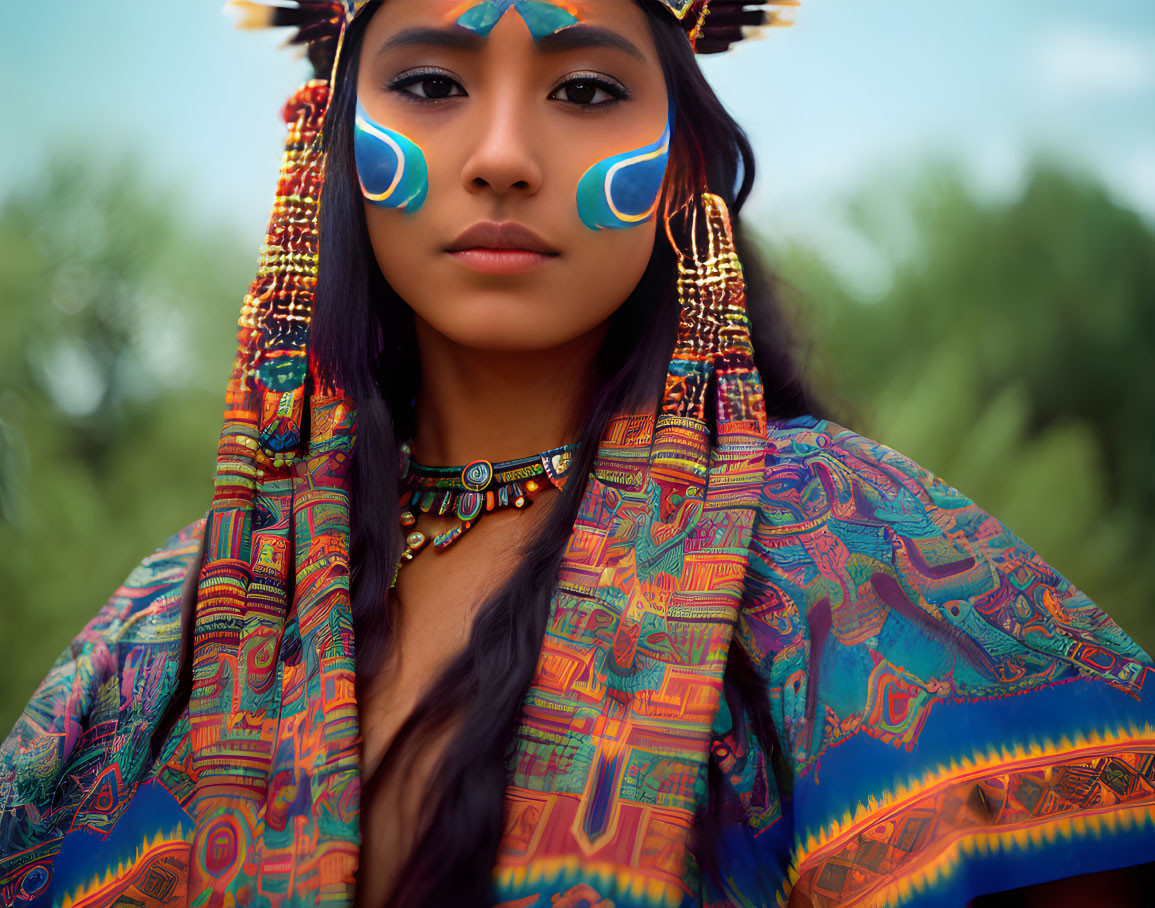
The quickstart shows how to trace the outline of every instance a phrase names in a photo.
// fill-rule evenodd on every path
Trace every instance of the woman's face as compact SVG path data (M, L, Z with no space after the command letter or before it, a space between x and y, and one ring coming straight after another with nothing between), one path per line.
M357 165L373 252L387 281L429 327L454 342L476 350L546 351L593 332L625 301L645 271L656 238L656 210L668 152L669 104L661 67L644 12L631 0L567 0L563 3L465 2L458 0L386 0L367 26L358 74ZM533 232L537 240L518 234L517 224Z

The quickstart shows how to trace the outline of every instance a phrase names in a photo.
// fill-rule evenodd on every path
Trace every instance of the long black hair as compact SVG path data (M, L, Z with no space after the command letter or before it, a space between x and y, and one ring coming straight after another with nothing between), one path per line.
M556 577L603 430L613 413L658 397L676 338L675 256L659 230L651 260L636 288L614 315L596 361L595 378L579 425L579 446L565 486L510 579L478 610L467 647L448 664L400 729L373 777L363 779L362 800L368 804L385 773L411 764L437 731L454 722L456 729L433 775L415 846L399 876L390 904L398 906L487 905L502 831L507 752L539 656ZM358 427L351 469L351 591L359 687L374 677L395 639L389 581L404 546L400 524L383 516L398 513L399 440L412 433L412 404L421 379L411 310L385 280L373 256L356 174L352 142L358 60L370 8L354 21L346 35L325 130L325 180L320 222L320 267L310 345L317 382L339 386L356 402ZM674 174L705 174L709 188L727 202L746 279L755 350L770 419L823 413L804 376L793 320L786 315L774 282L745 236L739 215L755 180L755 162L748 139L705 81L683 32L671 16L637 0L647 12L668 88L678 111L670 158ZM735 640L723 687L737 722L749 720L768 754L776 749L763 680ZM714 872L711 833L725 808L714 787L698 821L691 849L704 872Z

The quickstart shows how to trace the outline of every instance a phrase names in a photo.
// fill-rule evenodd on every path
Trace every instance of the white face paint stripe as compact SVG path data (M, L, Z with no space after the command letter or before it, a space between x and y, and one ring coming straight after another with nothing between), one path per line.
M355 122L358 127L387 144L394 153L398 161L396 173L390 186L383 192L377 194L369 193L362 183L361 187L366 199L379 202L388 200L402 180L406 168L405 156L401 148L395 140L375 124L358 114L355 118Z
M651 217L656 210L658 203L658 198L647 211L636 215L623 214L613 202L612 183L618 171L627 166L657 158L667 153L669 146L669 136L661 147L653 151L635 156L616 163L608 171L605 180L605 193L607 204L615 216L624 222L631 223L641 222Z

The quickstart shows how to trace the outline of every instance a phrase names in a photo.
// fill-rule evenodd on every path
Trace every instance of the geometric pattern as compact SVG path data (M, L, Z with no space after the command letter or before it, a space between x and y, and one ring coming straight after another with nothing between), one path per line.
M700 516L689 535L709 546L683 545L683 573L700 589L721 590L696 553L744 544L749 559L723 588L735 592L734 608L695 609L700 596L686 579L665 583L661 550L635 546L624 564L610 558L626 528L613 520L631 506L639 437L674 438L665 422L621 417L606 436L563 567L545 641L509 762L508 823L494 877L493 904L547 906L555 898L628 906L785 904L792 894L816 905L960 904L983 892L1147 860L1155 847L1155 715L1151 661L1098 609L997 520L899 453L823 419L771 420L757 460L738 444L714 476L757 462L758 501L752 521L698 537L715 518ZM181 904L191 855L193 773L185 714L153 760L145 745L170 695L179 653L181 587L199 556L205 522L197 521L143 562L54 666L0 752L0 893L28 904L111 904L123 898L147 904ZM744 645L763 675L781 752L762 749L743 720L712 695L727 655L726 633ZM707 796L708 763L735 810L721 833L719 877L703 878L687 845L695 814ZM271 828L300 812L309 777L296 777L269 802ZM969 621L965 637L953 631L951 604L966 598L996 635ZM657 585L631 598L614 595L624 571ZM261 883L271 904L305 904L306 890L276 893ZM892 576L908 603L885 597L871 577ZM662 525L684 532L676 501ZM308 877L311 855L304 850L296 870Z

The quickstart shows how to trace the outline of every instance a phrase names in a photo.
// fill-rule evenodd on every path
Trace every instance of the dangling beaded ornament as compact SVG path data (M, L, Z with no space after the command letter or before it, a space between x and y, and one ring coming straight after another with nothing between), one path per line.
M568 445L523 458L494 464L485 460L478 460L461 467L427 467L412 460L411 443L405 442L401 447L403 466L400 523L407 532L406 547L395 570L393 581L394 586L402 564L412 560L429 542L427 535L416 528L417 511L444 516L451 514L461 522L457 526L432 538L435 549L444 550L460 538L484 513L510 508L523 509L532 504L534 496L549 483L561 489L577 443Z

